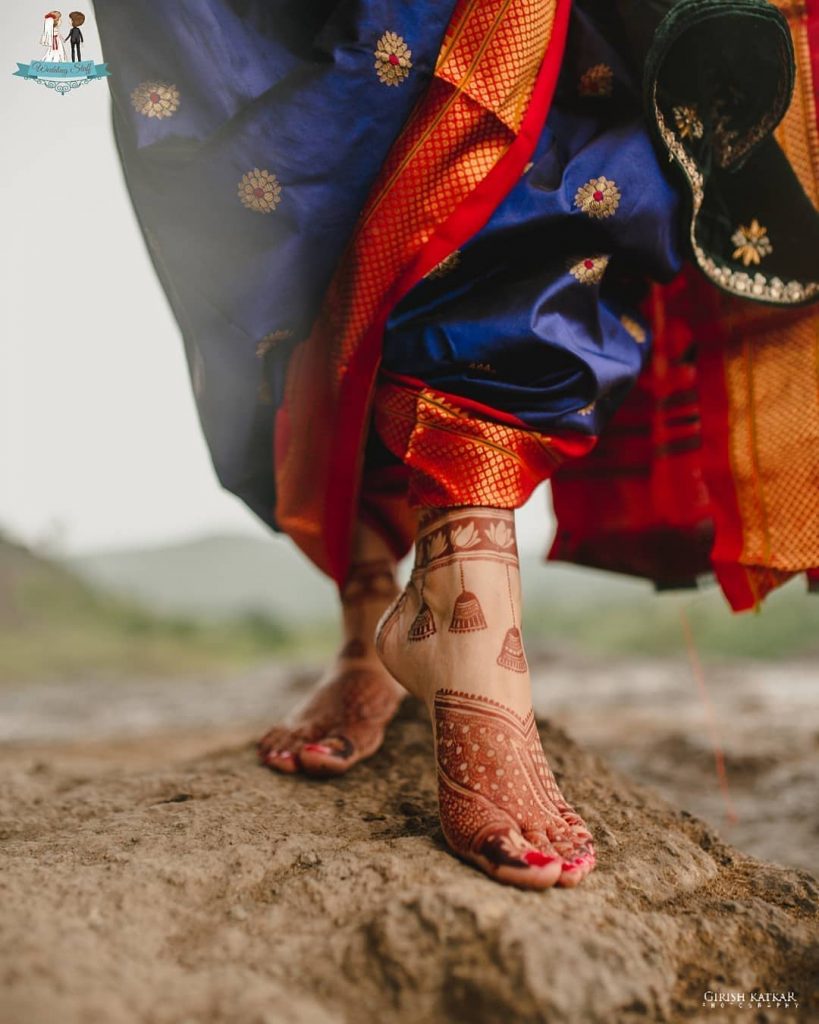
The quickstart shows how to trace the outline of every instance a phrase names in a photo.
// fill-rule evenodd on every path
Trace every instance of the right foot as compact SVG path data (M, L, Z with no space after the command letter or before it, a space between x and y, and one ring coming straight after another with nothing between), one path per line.
M427 704L433 724L438 772L439 809L444 836L453 851L497 880L529 888L576 885L594 868L595 854L591 836L583 821L562 796L543 752L532 709L529 676L520 636L520 588L512 511L496 509L464 508L428 513L421 522L416 548L416 564L410 582L381 620L376 640L379 654L392 675Z
M313 775L339 775L377 751L382 744L386 728L407 692L390 674L376 654L374 643L375 627L379 618L398 592L393 559L382 557L354 562L340 596L343 618L344 644L335 661L310 697L283 722L274 726L257 744L261 763L288 775L300 771Z

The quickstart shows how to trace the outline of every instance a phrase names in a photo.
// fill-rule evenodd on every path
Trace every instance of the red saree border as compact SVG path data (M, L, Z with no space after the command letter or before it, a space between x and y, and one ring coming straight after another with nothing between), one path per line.
M517 135L507 151L478 187L462 202L456 211L437 229L397 285L395 298L390 308L426 274L485 225L502 197L508 193L520 177L535 148L550 108L561 66L568 29L571 0L558 0L550 39L544 60L532 91L530 102Z
M521 507L540 483L549 478L564 461L586 455L597 442L596 436L569 431L548 434L522 425L500 421L491 408L421 383L409 385L394 375L379 380L374 405L374 422L381 440L408 470L408 502L413 508L442 508L469 505L511 509Z
M520 130L489 173L448 218L442 222L383 299L381 308L352 354L335 398L335 422L341 427L335 437L324 492L324 509L328 512L320 524L311 523L314 532L287 530L306 555L341 585L349 568L351 542L355 523L356 498L362 474L364 451L363 439L371 412L375 382L386 321L393 307L423 275L484 226L501 200L516 182L532 154L549 111L562 62L568 28L571 0L557 0L552 30ZM276 414L276 466L284 460L291 438L290 420L286 400ZM298 349L291 358L300 359Z

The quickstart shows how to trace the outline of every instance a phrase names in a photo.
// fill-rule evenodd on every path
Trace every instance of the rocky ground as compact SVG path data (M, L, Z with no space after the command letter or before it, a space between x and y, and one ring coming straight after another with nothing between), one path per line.
M807 871L761 862L727 845L713 828L615 769L549 719L542 727L545 746L567 796L586 817L599 842L599 867L578 889L528 893L496 885L446 852L437 823L429 728L416 704L406 704L381 753L345 778L317 783L257 768L247 724L191 722L161 731L155 722L130 738L96 738L92 714L85 742L78 735L49 742L19 734L0 753L3 781L0 802L0 953L2 1024L446 1024L569 1024L704 1020L769 1022L819 1020L819 889ZM658 755L657 736L642 732L662 776L663 757L698 762L697 744ZM714 1012L708 993L743 993L745 1004ZM793 997L787 1009L751 1005L753 995ZM673 715L671 728L685 736L685 721ZM637 745L633 735L624 747L629 758Z

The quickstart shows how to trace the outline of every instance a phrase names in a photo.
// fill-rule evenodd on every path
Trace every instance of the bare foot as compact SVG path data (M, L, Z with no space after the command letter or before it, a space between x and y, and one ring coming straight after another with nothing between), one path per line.
M454 852L499 881L529 888L576 885L595 867L593 840L583 821L563 797L545 757L532 712L530 681L520 633L520 586L512 511L465 507L425 514L418 532L416 563L410 582L381 620L376 641L380 656L394 677L428 705L433 723L438 773L439 809L444 836Z
M390 674L376 654L374 643L375 627L381 615L398 593L394 561L386 557L356 560L341 592L344 644L336 659L309 698L282 723L275 726L258 742L260 762L285 774L303 771L312 775L338 775L378 751L386 728L407 692Z

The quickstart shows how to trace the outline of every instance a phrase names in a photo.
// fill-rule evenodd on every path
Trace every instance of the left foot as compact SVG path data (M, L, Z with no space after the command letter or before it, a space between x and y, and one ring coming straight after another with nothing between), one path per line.
M356 561L340 594L343 617L344 642L340 652L312 695L283 722L273 727L257 744L261 763L279 771L291 774L300 771L313 775L337 775L345 772L355 764L376 752L381 745L386 728L407 692L389 673L376 654L374 644L375 625L398 591L394 562L388 557Z

